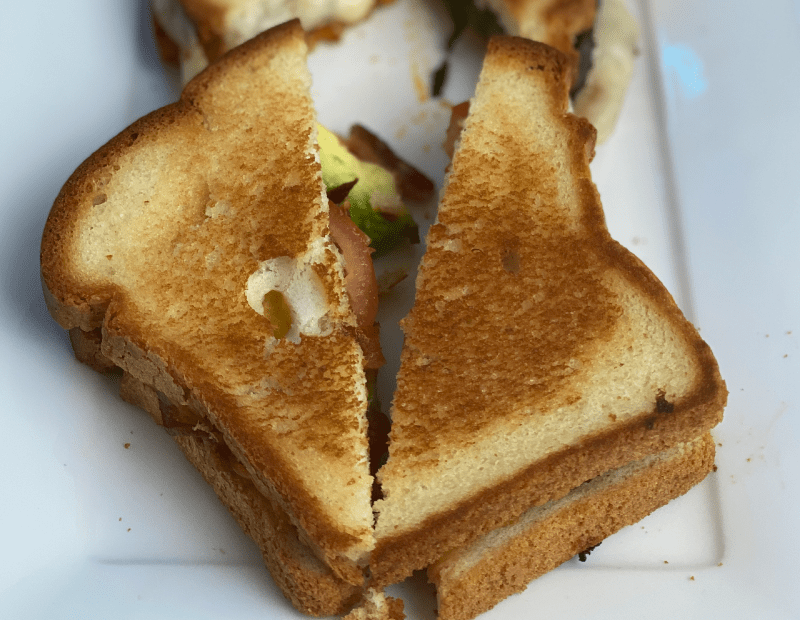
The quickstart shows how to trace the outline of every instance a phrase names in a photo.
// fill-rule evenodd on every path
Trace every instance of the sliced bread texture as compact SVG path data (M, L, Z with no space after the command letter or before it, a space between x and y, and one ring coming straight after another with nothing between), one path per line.
M440 202L437 222L431 227L417 281L416 300L403 325L405 341L394 400L388 461L377 474L385 497L376 503L376 546L370 565L375 584L393 583L492 530L516 520L525 510L558 498L604 472L694 439L719 423L728 394L711 351L652 272L610 237L589 167L594 151L594 130L588 122L567 112L572 62L555 49L521 38L499 37L491 41Z
M364 567L374 544L366 418L367 396L363 355L356 336L356 322L345 290L343 258L329 236L328 211L315 141L316 120L310 95L304 32L296 20L270 30L229 53L187 85L179 101L140 119L90 156L67 181L52 208L43 233L40 262L45 296L51 314L71 335L79 356L96 367L119 367L129 378L129 399L151 399L150 413L183 436L177 442L207 477L215 476L209 463L221 453L230 454L248 479L248 491L226 492L224 482L212 483L234 512L255 511L249 497L256 492L315 559L343 583L361 587ZM276 319L265 298L272 291L278 291L292 323L285 335L275 336ZM256 535L266 555L275 554L266 536ZM302 604L324 614L340 606ZM345 600L350 594L340 592L332 598Z
M595 546L624 527L639 521L657 509L685 493L705 478L714 466L715 443L709 433L691 442L679 444L665 451L625 465L588 481L562 498L527 510L516 522L492 531L469 546L449 552L428 568L427 575L437 589L438 615L439 620L468 620L490 609L510 595L523 591L530 582L575 556Z

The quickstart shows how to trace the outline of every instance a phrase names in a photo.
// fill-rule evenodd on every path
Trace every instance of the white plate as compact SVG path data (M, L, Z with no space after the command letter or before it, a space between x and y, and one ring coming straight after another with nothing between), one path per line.
M617 132L598 150L593 169L612 234L641 257L662 279L716 352L731 394L725 420L718 430L718 471L691 493L603 543L583 565L572 560L498 606L484 618L787 618L800 616L800 597L796 589L800 503L800 427L796 387L800 382L800 198L797 102L800 98L800 7L789 0L745 1L630 0L643 28L642 53ZM109 381L74 361L65 335L46 314L38 280L38 243L47 212L62 183L83 158L139 116L171 100L176 92L155 55L145 0L86 0L64 3L30 0L5 7L0 29L3 65L0 107L0 411L3 429L0 452L0 618L298 618L266 574L259 554L168 437L138 410L120 401ZM399 0L349 32L341 44L320 46L310 58L320 119L338 132L359 121L379 131L402 155L439 180L446 159L440 148L448 112L440 102L423 96L431 71L441 62L444 27L423 0ZM467 40L444 93L452 103L470 96L480 63L480 46ZM406 595L410 619L433 618L433 595L420 578L394 589Z

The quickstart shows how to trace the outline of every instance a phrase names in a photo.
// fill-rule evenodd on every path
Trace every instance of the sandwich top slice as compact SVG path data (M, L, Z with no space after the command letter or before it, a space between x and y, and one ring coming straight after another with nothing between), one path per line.
M370 564L375 584L391 583L429 565L447 552L513 520L529 508L563 496L583 482L618 466L696 438L720 422L727 393L712 352L659 281L636 257L610 238L590 171L595 132L588 122L567 112L572 62L557 50L526 39L497 37L490 41L480 78L444 187L436 224L431 227L418 276L415 304L403 323L405 341L394 399L388 461L377 474L385 498L376 503L376 547Z
M358 323L345 288L345 265L333 240L315 138L316 122L310 95L304 32L295 20L271 30L232 51L186 86L179 101L140 119L90 156L67 181L52 207L42 238L41 267L46 302L54 318L87 350L95 343L94 361L120 368L156 400L150 412L177 434L200 434L223 447L258 491L294 526L299 541L343 582L359 585L374 540L367 438L365 360L359 341Z

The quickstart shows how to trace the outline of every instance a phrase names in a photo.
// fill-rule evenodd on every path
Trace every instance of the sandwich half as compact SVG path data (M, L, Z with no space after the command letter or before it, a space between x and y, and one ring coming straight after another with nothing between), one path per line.
M374 584L390 584L435 562L446 553L516 519L529 508L557 499L600 474L700 437L720 421L728 394L712 353L658 279L639 260L610 237L589 168L594 151L595 129L586 121L567 112L573 62L555 49L526 39L499 37L491 39L479 81L446 181L436 223L431 227L418 277L415 304L403 323L405 341L394 399L388 461L377 474L384 497L376 503L376 547L370 563Z
M304 33L296 20L266 32L229 53L187 85L179 101L140 119L90 156L70 177L55 201L42 235L41 264L44 293L51 314L70 334L78 358L99 369L121 369L123 396L148 410L169 432L260 546L277 581L299 609L319 615L345 612L361 595L367 561L374 542L367 432L367 394L360 326L346 289L345 263L332 235L332 216L321 177Z
M468 546L447 553L427 569L428 579L436 585L438 620L468 620L490 609L509 596L523 591L530 582L575 556L590 549L621 529L640 520L702 481L714 466L715 444L709 433L691 442L679 444L661 453L650 455L589 480L563 497L529 509L515 522L492 531Z

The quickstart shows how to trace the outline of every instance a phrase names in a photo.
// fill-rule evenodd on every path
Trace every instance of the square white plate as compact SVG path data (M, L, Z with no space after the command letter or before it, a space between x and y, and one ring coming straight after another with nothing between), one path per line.
M800 174L798 105L800 94L800 7L790 0L744 1L630 0L642 27L642 52L618 128L608 143L598 147L593 169L612 235L642 258L664 282L716 352L731 394L725 420L717 430L719 470L686 496L604 542L584 565L572 560L489 612L485 618L800 618L795 559L800 551L800 426L796 386L800 385ZM65 333L47 315L38 280L38 242L49 207L66 178L85 157L132 121L177 96L174 81L163 70L155 52L146 0L30 0L5 7L0 25L0 51L4 60L0 90L0 415L3 431L0 441L0 618L299 618L267 576L258 551L166 435L145 414L121 401L112 382L74 361ZM450 110L427 92L431 73L443 59L447 25L425 0L397 0L333 45L321 44L309 57L320 121L339 132L358 121L379 132L400 154L440 182L446 160L440 146ZM453 104L470 96L481 64L480 40L467 36L459 45L443 97ZM433 595L421 576L393 589L405 596L410 619L433 618ZM384 318L386 335L396 349L400 333L385 326L407 310L410 279L397 290L402 305ZM390 378L382 382L385 402L392 389ZM418 219L428 225L434 213L426 210Z

